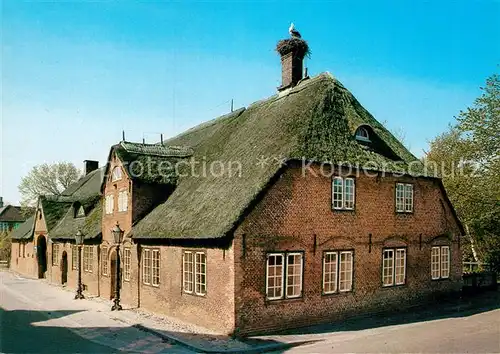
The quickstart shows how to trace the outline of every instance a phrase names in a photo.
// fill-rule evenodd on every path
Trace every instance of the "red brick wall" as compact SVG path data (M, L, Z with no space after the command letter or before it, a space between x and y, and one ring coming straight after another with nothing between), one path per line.
M37 277L38 269L36 256L33 251L33 242L32 240L28 242L24 241L18 242L17 240L13 240L11 248L11 252L10 269L11 269L18 273L28 277L35 278ZM19 249L21 249L21 256L19 256ZM23 251L23 242L24 244L24 254Z
M331 178L319 175L315 177L309 173L303 178L301 168L293 168L286 171L236 231L234 240L235 256L235 287L236 325L241 333L259 332L264 330L299 326L338 319L348 315L403 306L411 302L423 299L430 293L460 289L461 282L461 252L459 246L459 229L447 206L442 203L443 197L436 181L429 179L416 179L408 177L370 177L362 175L356 178L356 198L355 211L331 211ZM267 301L265 295L266 252L293 250L304 251L303 296L299 299ZM354 249L353 292L330 295L322 295L322 264L323 250ZM406 285L397 287L381 288L382 249L390 246L407 246ZM451 246L451 269L450 280L432 281L430 275L430 246L440 242ZM414 183L414 213L407 215L395 214L395 181ZM434 238L448 232L452 240L445 237ZM369 244L369 233L372 239L371 250Z
M234 261L232 249L228 250L199 248L187 248L171 246L141 246L142 250L147 247L160 249L161 258L159 287L155 287L141 283L140 287L141 297L141 307L150 311L173 317L183 321L207 328L216 333L229 334L234 331L234 285L233 281L234 267ZM184 249L206 252L207 291L205 296L198 296L184 293L182 287L182 253Z

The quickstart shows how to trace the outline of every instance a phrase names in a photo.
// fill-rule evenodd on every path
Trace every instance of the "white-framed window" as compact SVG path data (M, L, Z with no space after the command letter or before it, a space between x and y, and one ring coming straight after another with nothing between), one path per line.
M113 169L112 174L112 181L122 180L122 171L121 167L117 166Z
M200 252L184 250L183 255L183 268L182 272L183 276L183 291L190 294L194 294L205 297L207 289L207 276L206 253L199 251Z
M114 195L112 194L107 194L105 198L105 213L108 214L112 214L114 209Z
M332 178L332 205L333 209L340 210L342 209L347 210L353 210L355 205L355 182L353 178L345 178L337 176Z
M266 288L266 298L269 300L296 298L302 296L303 260L303 252L280 252L278 253L270 253L267 255Z
M193 293L194 289L194 257L193 252L189 251L184 251L183 256L183 288L184 292L189 293Z
M121 212L127 211L128 207L128 192L127 190L123 190L119 192L118 197L118 211Z
M78 265L78 250L76 245L71 245L72 259L72 269L76 270Z
M107 246L103 246L101 250L102 271L103 276L104 275L108 275L108 248Z
M396 211L399 213L409 213L413 212L413 184L396 183L396 196L395 194L396 202Z
M394 248L392 249L384 249L383 252L382 277L382 283L384 287L397 285L401 285L405 284L406 278L406 248Z
M356 131L355 136L357 140L366 141L366 142L370 142L370 139L368 129L364 127L359 127Z
M206 254L203 252L196 252L195 255L195 294L203 296L206 294Z
M131 249L127 247L128 248L124 248L124 279L125 281L129 281L131 276Z
M55 265L59 265L59 244L55 244L55 242L52 246L52 264Z
M449 246L435 246L431 248L431 278L434 280L441 279L445 279L449 278L450 270L450 250Z
M93 272L93 246L89 245L84 245L83 248L83 270L86 272Z
M153 249L152 252L151 269L152 277L151 281L151 285L155 286L159 286L160 278L160 250L158 249Z
M323 256L323 294L330 294L340 292L347 292L352 291L353 277L353 251L326 251Z
M143 283L149 285L151 284L151 250L149 249L144 249L143 252L143 258L142 277Z

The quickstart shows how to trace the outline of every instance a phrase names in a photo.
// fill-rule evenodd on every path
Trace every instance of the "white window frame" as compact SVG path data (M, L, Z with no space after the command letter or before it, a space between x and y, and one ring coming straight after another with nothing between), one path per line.
M130 247L125 247L124 250L124 280L126 281L130 281L131 273L131 251Z
M55 243L53 243L52 246L52 265L55 266L59 265L59 244Z
M160 281L160 261L161 259L160 254L160 250L158 249L152 249L151 256L151 285L157 287L159 287Z
M397 213L412 213L414 208L414 185L410 183L402 183L398 182L396 183L395 200L395 208Z
M151 270L151 249L147 248L145 248L144 250L143 248L143 253L142 264L143 262L142 271L142 280L143 284L150 285L151 285L151 279L152 275Z
M355 179L351 177L344 177L336 176L332 178L332 196L331 194L332 202L332 208L335 210L354 210L355 208L356 192ZM348 182L352 184L352 193L348 194L352 197L347 200L347 186ZM342 182L338 185L335 185L338 181ZM339 193L341 198L338 198ZM340 191L338 190L340 187Z
M400 247L394 248L384 248L382 254L382 287L400 286L406 284L407 251L406 248ZM402 267L398 266L397 262L402 259L403 263ZM402 280L397 282L398 275L402 275ZM385 283L385 278L390 278L390 283ZM391 254L391 256L387 258L385 256L386 252ZM397 273L397 270L402 268L403 272L401 273ZM386 266L386 258L390 263L390 265ZM403 258L399 257L399 255L403 254Z
M72 259L72 269L75 270L77 269L78 265L78 246L76 245L71 245Z
M202 296L206 296L207 280L207 257L205 252L196 252L194 256L194 290L196 295ZM199 256L203 256L203 262L199 261ZM203 279L203 281L199 281L199 279Z
M114 195L112 194L108 194L105 198L105 213L109 215L109 214L113 214L114 208Z
M351 250L341 250L337 251L325 251L323 255L323 276L322 289L324 295L347 292L351 292L353 290L354 274L353 262L354 258L354 252ZM334 285L333 290L326 290L326 283L327 273L331 274L335 274L334 281ZM333 263L334 270L327 271L326 266L327 268L327 256L331 256L335 254L335 262L328 262L329 264ZM348 274L347 281L344 282L349 286L344 288L341 285L342 279L341 274ZM342 261L344 256L350 256L350 261L349 259L348 263ZM343 267L348 264L349 265L348 269ZM332 281L329 282L331 285Z
M447 244L442 246L435 246L431 247L431 279L434 280L445 279L449 279L450 274L451 253L450 248ZM446 254L446 257L443 255ZM446 267L443 266L446 265Z
M288 299L294 298L298 298L302 296L303 288L302 290L303 284L303 253L299 252L290 252L286 254L285 289L285 297ZM293 279L298 278L299 281L298 284L292 283L294 284L289 284L290 274L291 267L296 267L297 264L290 265L289 260L289 256L295 257L299 257L298 269L299 271L298 276L295 272L293 275ZM293 288L298 285L299 289L298 294L293 294L289 295L289 289L292 285Z
M104 275L108 275L108 247L106 246L102 246L101 251L102 274Z
M183 275L182 276L183 281L182 286L184 292L190 294L194 293L194 252L185 250L187 251L183 251L182 264L183 264L182 271Z
M122 189L124 190L119 191L118 198L118 212L126 212L128 209L128 192L126 189Z
M266 299L271 300L288 299L299 298L303 296L304 256L304 252L293 251L291 252L278 252L268 253L266 259ZM281 265L281 277L279 287L273 285L273 289L277 288L281 289L280 296L269 296L269 292L270 266L269 261L271 257L281 257L282 260ZM299 271L300 271L298 275L299 281L299 293L297 294L288 295L288 289L290 285L288 282L288 278L290 270L288 260L288 256L300 256ZM277 278L274 273L272 277ZM275 264L271 267L277 267Z
M112 171L112 182L114 182L122 179L122 170L120 166L115 166Z
M84 245L83 248L83 268L84 272L92 273L93 271L93 246L89 245Z

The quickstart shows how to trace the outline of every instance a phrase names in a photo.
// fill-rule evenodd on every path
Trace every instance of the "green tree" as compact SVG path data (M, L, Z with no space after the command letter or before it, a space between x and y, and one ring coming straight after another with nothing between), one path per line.
M0 260L5 261L5 260L10 261L11 245L11 240L10 233L6 232L7 231L3 231L1 232L0 233Z
M491 264L500 271L500 79L499 75L494 75L486 80L486 86L481 88L483 94L474 101L473 105L460 113L455 124L451 126L448 131L435 138L431 143L431 147L425 159L430 166L434 163L437 173L441 175L446 189L464 225L471 244L471 252L474 258Z
M21 205L25 207L29 206L33 206L39 195L59 195L70 185L80 178L80 172L72 163L62 162L53 164L44 164L36 166L24 177L22 179L18 188L21 195Z

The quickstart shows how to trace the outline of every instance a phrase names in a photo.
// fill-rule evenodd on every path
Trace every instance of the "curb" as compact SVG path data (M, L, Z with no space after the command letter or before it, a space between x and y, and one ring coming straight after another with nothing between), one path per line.
M245 349L240 348L230 349L206 349L202 347L204 346L194 345L190 342L173 335L166 335L141 324L133 324L132 327L159 337L167 341L172 341L182 345L188 348L197 352L204 353L249 353L247 354L256 353L260 353L278 350L282 350L290 348L304 343L305 342L285 343L279 343L257 346Z

